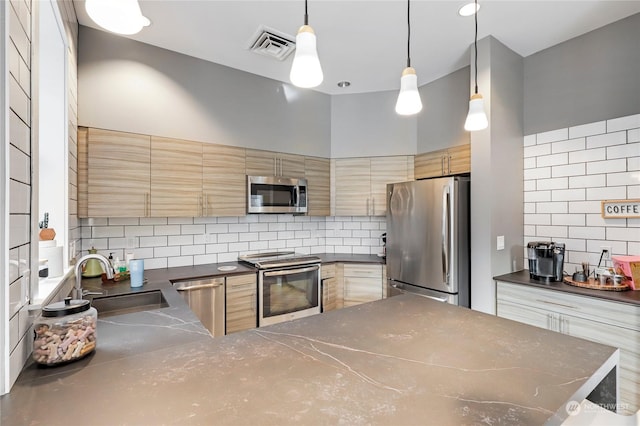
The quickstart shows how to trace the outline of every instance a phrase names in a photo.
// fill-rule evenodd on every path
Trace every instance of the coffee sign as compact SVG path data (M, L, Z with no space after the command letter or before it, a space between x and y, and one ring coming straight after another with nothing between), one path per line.
M601 216L604 218L640 218L640 199L635 199L633 200L605 200L601 202Z

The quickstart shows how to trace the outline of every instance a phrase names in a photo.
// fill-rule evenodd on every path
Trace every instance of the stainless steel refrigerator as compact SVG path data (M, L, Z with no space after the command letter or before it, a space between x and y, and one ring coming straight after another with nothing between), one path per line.
M470 182L468 177L446 177L391 184L387 185L387 229L386 258L389 289L390 295L400 292L412 292L453 304L470 307Z

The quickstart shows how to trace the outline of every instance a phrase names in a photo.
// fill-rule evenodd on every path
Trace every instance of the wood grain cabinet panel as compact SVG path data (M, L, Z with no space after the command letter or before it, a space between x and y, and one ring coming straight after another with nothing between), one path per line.
M311 157L305 157L305 178L307 179L308 191L308 215L313 216L330 216L330 159Z
M249 274L235 275L226 277L226 334L237 332L257 327L257 274Z
M203 216L242 216L246 214L246 196L245 149L231 146L208 144L203 144L202 164L203 168L203 197L204 209Z
M386 215L386 188L387 184L408 181L413 174L413 166L409 171L409 159L412 157L402 156L394 156L390 157L374 157L370 159L371 180L370 201L370 215L375 216L382 216Z
M415 179L419 179L452 175L470 173L470 143L441 150L420 154L415 156Z
M368 302L382 299L383 295L382 287L383 283L382 274L382 265L376 264L354 264L348 263L344 265L343 273L344 279L344 307L352 306Z
M250 176L277 176L297 178L305 177L305 157L300 155L281 153L276 152L251 149L246 149L246 174Z
M144 217L150 215L149 201L151 186L150 182L151 172L151 140L150 136L91 128L87 132L88 147L87 164L87 217Z
M77 136L78 149L77 154L77 170L78 176L77 189L77 213L79 218L88 218L88 129L85 127L78 127Z
M621 409L623 413L630 414L640 409L640 306L525 286L497 281L497 315L506 318L542 328L620 348L619 380Z
M151 140L151 216L158 217L196 217L202 215L202 144L197 142L157 137L153 136Z
M370 162L369 158L347 158L334 160L335 164L335 182L334 195L335 199L334 214L337 216L365 216L369 215L370 207L370 191L371 187L370 168Z

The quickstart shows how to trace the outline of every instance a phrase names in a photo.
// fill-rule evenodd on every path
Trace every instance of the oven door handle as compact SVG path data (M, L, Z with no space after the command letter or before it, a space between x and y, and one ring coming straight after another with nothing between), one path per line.
M314 266L302 268L288 269L273 271L266 271L262 274L267 277L274 276L276 276L289 275L293 273L299 273L310 272L319 270L319 266Z

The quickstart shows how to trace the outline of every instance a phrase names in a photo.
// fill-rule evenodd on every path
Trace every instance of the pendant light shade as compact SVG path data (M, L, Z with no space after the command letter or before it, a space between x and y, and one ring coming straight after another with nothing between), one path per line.
M410 52L410 36L411 32L410 17L410 0L407 0L407 26L408 30L407 35L407 66L403 71L401 77L401 85L395 108L397 114L402 115L412 115L422 111L422 103L421 101L417 83L417 77L415 69L411 67Z
M137 0L86 0L85 5L86 10L91 19L98 25L107 30L115 33L127 35L135 34L141 31L143 27L150 25L149 19L143 16Z
M417 76L415 71L412 67L408 67L403 70L401 78L401 86L395 109L397 114L404 115L412 115L421 111L422 105L417 84Z
M469 111L464 126L465 130L470 131L475 131L482 130L488 127L488 119L484 107L484 101L482 95L478 93L477 73L478 74L477 68L478 60L477 48L478 28L477 20L478 10L477 0L475 0L475 26L474 49L474 57L475 65L474 69L475 75L475 87L474 94L471 96L469 104Z
M484 101L481 94L475 93L471 98L469 104L469 110L464 126L465 130L470 131L475 131L484 129L488 127L488 120L484 110Z
M307 0L305 0L305 6L304 25L298 31L296 38L296 49L290 74L290 82L296 86L304 88L312 88L321 84L323 80L323 74L319 59L317 52L316 41L316 37L314 31L308 24Z

